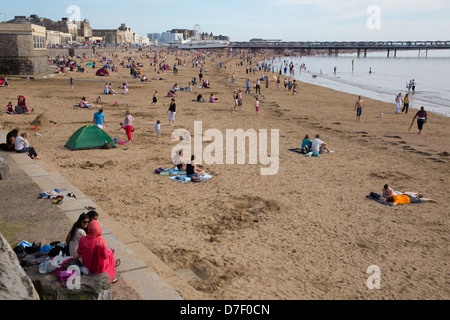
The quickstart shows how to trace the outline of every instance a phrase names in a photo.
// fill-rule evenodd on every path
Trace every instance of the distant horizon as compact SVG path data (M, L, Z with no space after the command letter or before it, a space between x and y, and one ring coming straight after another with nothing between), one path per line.
M117 29L123 22L136 33L145 36L150 33L160 33L175 29L184 29L193 30L195 25L200 25L201 31L218 36L228 36L232 42L247 41L253 38L266 39L280 39L284 41L320 41L324 42L373 41L450 41L450 0L429 0L425 2L417 0L347 0L340 2L329 0L254 0L242 1L230 0L225 3L216 1L205 6L195 6L183 1L173 5L154 0L134 0L125 4L116 0L111 0L106 4L102 1L89 1L83 0L73 1L63 0L50 4L28 0L3 3L0 9L0 21L8 21L17 16L29 16L33 14L59 22L64 17L79 21L89 19L92 29Z

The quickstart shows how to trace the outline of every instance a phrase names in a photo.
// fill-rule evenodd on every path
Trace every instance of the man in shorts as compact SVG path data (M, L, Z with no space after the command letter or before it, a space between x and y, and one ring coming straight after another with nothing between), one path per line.
M175 117L176 111L176 106L175 99L172 98L171 103L168 110L169 114L168 118L169 122L169 125L174 126Z
M423 128L423 126L427 121L427 113L424 108L424 106L422 106L413 119L412 123L414 123L415 119L418 118L417 122L419 131L418 135L419 133L420 135Z
M102 107L99 111L94 114L93 123L93 124L101 129L107 128L106 127L106 122L104 119L104 115Z
M364 105L363 101L360 95L355 105L354 111L355 109L357 112L356 118L359 122L361 117L362 111L362 109Z
M318 157L323 151L327 151L329 153L334 153L334 151L331 151L328 147L326 143L319 139L320 137L320 135L316 135L316 138L313 140L311 148L312 154L312 156Z
M238 106L240 109L240 111L243 111L242 107L243 105L242 94L242 90L239 90L238 95Z

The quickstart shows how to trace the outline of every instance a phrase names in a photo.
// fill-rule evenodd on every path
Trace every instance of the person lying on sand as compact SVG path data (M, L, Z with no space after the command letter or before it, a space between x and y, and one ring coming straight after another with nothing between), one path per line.
M395 191L387 184L385 184L383 188L381 200L385 201L388 197L392 196L403 195L408 195L412 197L419 198L420 198L420 194L417 192L403 192Z
M397 195L389 196L385 201L388 205L393 206L401 205L405 204L418 203L431 202L435 202L435 200L426 198L421 198L413 197L409 195L405 194L401 194L403 195Z

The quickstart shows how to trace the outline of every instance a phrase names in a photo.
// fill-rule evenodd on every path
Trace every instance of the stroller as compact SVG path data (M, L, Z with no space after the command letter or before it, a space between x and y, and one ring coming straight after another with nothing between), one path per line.
M26 100L24 96L18 96L18 104L15 109L16 113L19 114L23 114L28 112L28 109L26 105Z

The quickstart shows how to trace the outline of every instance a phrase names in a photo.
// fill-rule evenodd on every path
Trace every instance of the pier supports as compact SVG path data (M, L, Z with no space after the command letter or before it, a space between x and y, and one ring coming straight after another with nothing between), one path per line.
M361 49L358 49L357 52L357 57L359 58L361 53ZM368 57L367 56L367 49L364 49L364 58Z
M423 52L422 54L420 49L419 48L419 56L417 57L422 58L420 57L424 56ZM425 59L426 57L427 59L428 49L425 49Z
M390 56L390 49L387 49L387 58L391 57ZM396 58L397 49L394 49L394 58Z

